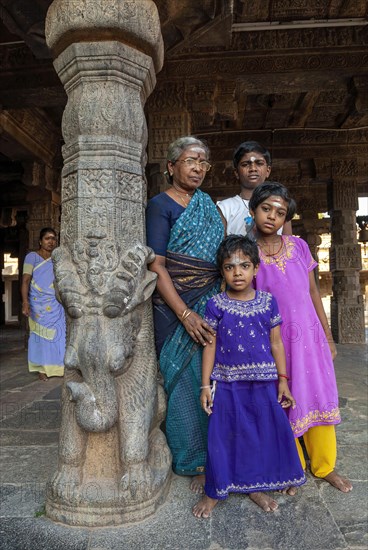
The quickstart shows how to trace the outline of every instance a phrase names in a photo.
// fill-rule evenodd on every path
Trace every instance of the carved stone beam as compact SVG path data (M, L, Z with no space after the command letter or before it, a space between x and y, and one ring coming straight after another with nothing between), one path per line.
M6 133L22 147L27 152L29 157L33 156L42 161L51 168L60 154L60 136L58 131L50 122L42 110L38 109L15 109L13 110L5 110L0 113L0 132ZM27 153L23 154L26 158Z
M145 267L153 258L151 250L145 246L144 211L146 200L144 169L146 161L147 130L143 107L156 82L155 72L161 69L163 58L163 48L157 9L152 0L112 0L55 0L50 7L46 21L46 39L55 56L54 65L69 97L61 125L65 144L63 148L61 244L53 256L57 286L68 317L68 328L58 469L50 485L45 511L51 519L73 525L101 526L141 520L150 515L163 500L169 487L171 458L165 438L159 427L165 410L162 388L157 384L150 298L155 285L155 275Z

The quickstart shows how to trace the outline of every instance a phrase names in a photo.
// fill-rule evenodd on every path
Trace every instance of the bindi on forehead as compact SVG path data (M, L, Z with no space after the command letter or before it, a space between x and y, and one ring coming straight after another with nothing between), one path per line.
M287 203L286 202L282 197L276 196L271 196L266 200L263 202L267 202L267 204L268 204L277 208L283 208L287 209L288 207Z
M241 252L233 254L230 258L224 261L230 263L233 265L239 265L244 263L245 262L250 262L250 258L247 256L246 256Z
M202 147L198 146L193 146L188 148L184 150L184 155L189 156L195 158L195 157L200 158L201 154L205 159L206 157L206 153L204 149Z
M242 161L249 161L254 162L257 160L265 160L264 156L262 154L252 153L245 153L241 160Z

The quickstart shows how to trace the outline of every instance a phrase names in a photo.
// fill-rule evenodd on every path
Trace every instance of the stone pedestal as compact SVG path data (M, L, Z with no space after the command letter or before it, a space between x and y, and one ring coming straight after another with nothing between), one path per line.
M153 253L145 246L145 222L146 184L144 175L147 135L143 106L155 83L155 73L162 65L162 42L157 11L152 0L112 0L108 2L55 0L49 10L46 23L46 36L55 56L55 67L68 95L62 128L65 144L63 148L61 246L53 254L57 285L68 316L68 328L58 469L50 484L45 512L50 519L73 525L101 526L141 520L153 513L165 497L169 484L171 468L171 456L164 436L159 427L165 412L163 389L158 386L150 298L155 285L155 275L146 269Z
M333 178L332 188L331 233L332 241L330 253L330 268L333 275L333 296L331 300L331 329L335 341L339 343L365 343L365 338L363 297L360 292L359 273L361 266L361 248L357 241L356 211L358 207L358 200L357 187L354 178L356 171L356 163L353 159L343 161L338 161L332 166Z

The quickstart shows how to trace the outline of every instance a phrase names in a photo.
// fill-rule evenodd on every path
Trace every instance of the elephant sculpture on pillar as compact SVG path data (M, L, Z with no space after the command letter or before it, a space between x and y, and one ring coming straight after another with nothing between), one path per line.
M159 429L165 413L165 399L163 390L157 381L157 368L153 342L151 307L149 300L154 288L156 275L147 270L146 264L153 259L152 251L144 245L136 244L122 254L118 246L96 230L83 239L74 243L71 248L61 247L53 252L53 258L58 291L68 316L68 333L65 360L65 377L58 471L51 482L48 494L47 512L50 519L58 519L55 511L62 501L65 523L86 524L85 519L78 521L78 509L88 506L92 509L115 507L111 520L111 525L123 520L134 520L146 517L159 498L166 490L170 477L171 456L163 432ZM99 460L99 447L95 440L104 436L110 459L103 454ZM98 489L92 498L86 490L86 483L90 483L92 474ZM101 460L112 464L105 472ZM93 526L100 522L94 516ZM106 519L101 519L101 524L107 525Z

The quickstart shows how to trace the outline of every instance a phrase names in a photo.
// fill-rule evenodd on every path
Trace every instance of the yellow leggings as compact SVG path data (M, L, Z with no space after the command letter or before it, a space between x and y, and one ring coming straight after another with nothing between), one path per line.
M336 461L337 450L335 428L333 425L322 425L313 427L303 434L304 443L310 460L312 473L317 477L321 478L325 477L334 470ZM306 462L304 457L303 450L297 438L295 440L299 456L303 469L306 470Z

